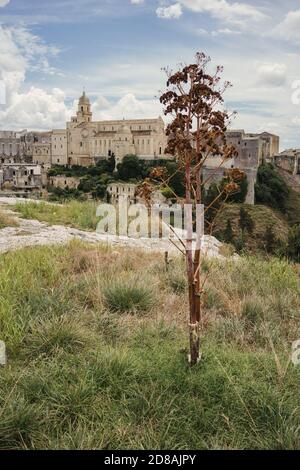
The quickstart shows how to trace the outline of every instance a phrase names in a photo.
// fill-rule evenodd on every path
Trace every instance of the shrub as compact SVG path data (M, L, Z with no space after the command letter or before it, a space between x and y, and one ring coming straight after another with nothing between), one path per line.
M265 248L268 254L269 253L273 254L278 246L278 242L275 235L273 230L273 226L268 226L267 228L264 236Z
M296 225L289 230L288 240L287 253L288 257L297 262L299 262L300 260L300 225Z
M10 227L14 226L18 226L18 221L13 218L8 216L4 213L0 211L0 230L6 227L10 226Z
M143 283L135 278L123 279L121 278L107 283L103 289L103 293L106 305L112 312L118 312L122 313L129 312L146 312L154 305L153 292L151 288L147 287L146 282Z
M227 222L226 227L222 235L222 237L225 243L232 243L234 238L234 234L232 229L232 225L230 219L227 219Z
M262 305L259 300L251 299L246 299L243 304L242 309L242 317L246 319L248 321L252 323L260 322L264 317L264 313Z
M185 292L187 288L187 282L186 278L185 269L183 265L179 265L176 263L177 264L172 264L167 274L167 283L170 287L172 291L178 294Z
M78 321L65 317L61 317L57 318L53 318L40 320L32 324L31 331L26 337L25 346L25 352L31 357L36 357L42 355L49 357L54 355L62 351L72 353L74 354L84 348L88 341L88 336L82 326Z
M240 210L239 225L243 233L247 230L249 234L253 234L254 228L255 228L255 224L252 218L248 212L244 207L241 207Z

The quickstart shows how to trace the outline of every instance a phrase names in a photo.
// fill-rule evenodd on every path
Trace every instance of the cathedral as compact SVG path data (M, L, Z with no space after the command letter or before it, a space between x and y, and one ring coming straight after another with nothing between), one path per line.
M59 162L53 160L53 164L62 162L72 165L90 166L96 163L100 160L106 159L114 155L117 164L121 162L125 155L133 154L144 160L152 160L166 157L164 153L167 143L164 122L161 117L154 119L124 120L104 121L93 121L90 101L84 91L79 100L77 114L67 124L66 136L67 148L67 162L63 156L58 158ZM60 149L64 149L63 144Z

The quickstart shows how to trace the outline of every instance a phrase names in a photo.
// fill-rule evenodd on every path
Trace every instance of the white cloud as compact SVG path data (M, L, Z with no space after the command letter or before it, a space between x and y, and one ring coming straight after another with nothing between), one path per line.
M166 19L179 19L182 14L182 8L180 3L176 3L176 4L171 5L168 7L161 7L157 8L156 13L159 18Z
M195 32L196 34L202 36L210 36L216 37L222 35L228 36L233 35L238 35L242 34L241 31L237 30L233 30L228 28L219 29L210 31L205 29L199 28L195 30Z
M0 119L1 125L7 129L12 129L28 127L29 128L49 128L64 125L66 118L69 114L64 102L65 98L64 93L60 90L56 88L49 92L33 86L27 91L25 85L26 74L31 70L37 70L40 72L53 74L56 71L49 65L48 56L58 53L56 49L48 46L40 40L37 36L33 35L23 27L6 27L0 26L0 78L5 85L6 95L6 104L1 106L0 111Z
M0 0L0 7L5 7L10 1L11 0Z
M277 63L263 63L258 65L257 70L259 83L266 86L279 87L285 85L287 82L287 67L285 64Z
M293 41L300 42L300 10L295 10L297 11L292 11L288 12L283 21L274 29L273 33L275 36L277 35L284 39Z
M65 127L65 123L70 114L65 105L65 95L63 91L59 89L53 89L50 93L39 88L31 87L28 91L21 93L17 92L12 94L10 105L7 109L0 113L1 122L5 121L6 128L50 129L60 127Z
M231 3L226 0L180 0L180 3L185 7L195 12L212 14L212 16L229 23L243 26L243 21L248 20L256 22L266 19L266 15L254 6L244 3L237 2Z
M105 98L101 97L93 104L92 109L94 113L94 119L104 120L117 119L131 119L154 118L160 115L162 110L158 100L140 100L132 93L126 93L120 100L113 104L109 103Z
M144 2L144 0L131 0L131 3L137 5L143 4Z

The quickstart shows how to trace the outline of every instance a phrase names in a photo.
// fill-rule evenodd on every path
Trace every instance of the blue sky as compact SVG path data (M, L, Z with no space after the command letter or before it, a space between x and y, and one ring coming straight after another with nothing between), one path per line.
M281 148L300 147L300 95L297 91L300 87L300 2L295 0L282 1L184 0L0 0L0 78L6 87L6 105L0 105L0 128L42 129L63 127L65 122L74 111L76 101L84 86L92 99L95 118L99 119L143 117L156 117L162 112L156 98L164 87L165 77L160 68L167 65L174 67L181 62L191 62L196 51L204 51L212 57L212 64L224 64L224 77L232 82L233 86L226 96L226 106L239 112L233 126L253 132L265 130L277 133L281 136Z

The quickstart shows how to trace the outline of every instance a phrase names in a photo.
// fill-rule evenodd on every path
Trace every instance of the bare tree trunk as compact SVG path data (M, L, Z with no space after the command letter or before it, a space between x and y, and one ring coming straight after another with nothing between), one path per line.
M196 290L194 266L193 253L193 232L192 209L192 205L187 203L186 208L186 223L187 231L186 252L187 274L188 278L189 300L190 324L189 322L190 344L190 353L189 360L191 367L197 364L199 360L200 346L200 340L199 321L197 317L197 305L196 298L197 300Z
M201 221L202 217L199 212L201 201L201 182L200 171L198 171L196 178L196 243L195 250L193 267L194 275L194 288L195 316L197 327L195 332L194 330L194 334L197 339L198 349L198 356L197 361L198 363L201 357L200 348L200 331L201 311L202 303L201 268L200 264L201 262L201 252L202 230Z

